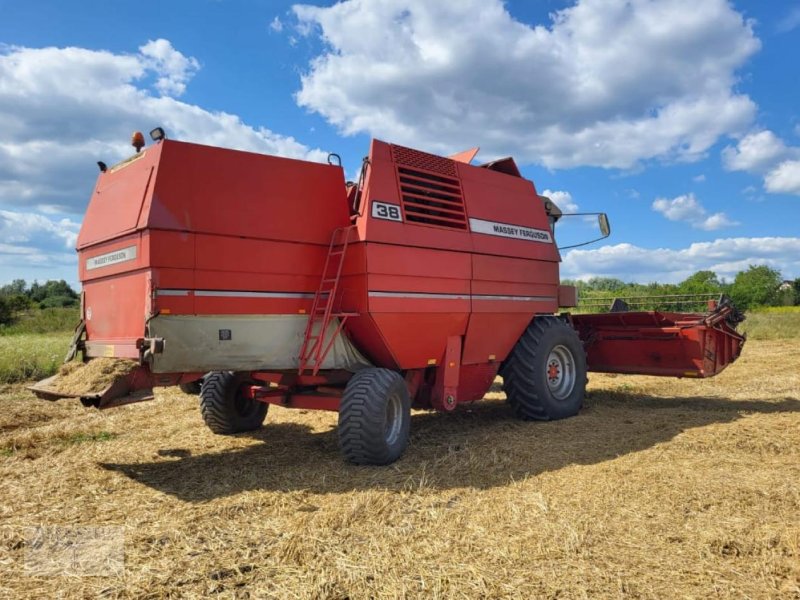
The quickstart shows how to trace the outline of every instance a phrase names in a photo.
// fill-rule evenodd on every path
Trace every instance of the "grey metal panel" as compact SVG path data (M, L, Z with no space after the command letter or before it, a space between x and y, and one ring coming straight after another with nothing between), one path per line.
M153 373L196 372L219 370L237 371L297 369L299 353L308 319L308 315L221 315L217 316L159 315L149 322L149 336L164 338L164 352L154 356ZM370 364L342 332L336 339L331 350L322 365L322 369L342 369L357 370ZM329 340L338 324L335 320L329 324L325 339Z

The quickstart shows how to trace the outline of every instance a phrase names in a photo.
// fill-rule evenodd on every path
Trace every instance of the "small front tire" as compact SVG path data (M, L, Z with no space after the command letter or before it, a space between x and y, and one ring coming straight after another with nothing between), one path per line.
M204 379L200 394L200 407L203 420L214 434L227 435L254 430L260 428L267 414L268 404L243 396L242 387L248 382L243 375L225 371L211 372Z
M406 383L400 374L392 370L380 368L369 368L357 372L347 384L340 404L338 425L339 445L345 459L349 462L361 465L385 465L396 461L404 452L408 444L410 428L410 399Z
M189 382L179 384L179 389L184 393L190 395L199 395L201 392L203 380L202 378L197 380Z

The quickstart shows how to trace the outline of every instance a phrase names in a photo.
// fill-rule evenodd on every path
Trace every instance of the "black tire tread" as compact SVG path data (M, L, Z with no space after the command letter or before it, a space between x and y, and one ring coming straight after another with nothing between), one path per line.
M504 365L504 387L508 399L517 417L526 420L553 420L561 417L555 416L548 408L542 397L544 390L539 389L530 365L536 364L537 354L542 351L541 340L552 328L561 328L566 335L574 336L585 362L585 352L576 331L564 322L554 317L537 317L531 323L518 341ZM578 372L575 385L580 387L582 396L588 380L585 367L582 372Z
M199 395L201 391L202 385L202 379L200 379L193 381L179 384L179 389L184 393L190 395Z
M227 435L258 429L266 416L268 405L260 402L258 409L250 419L245 421L236 413L232 405L231 397L240 382L234 373L225 371L218 371L207 374L203 382L200 395L200 408L202 417L205 423L214 434Z
M383 435L385 412L385 405L375 399L387 398L392 386L400 382L405 390L405 382L397 372L382 368L371 368L356 372L348 383L340 404L338 429L339 445L343 455L348 462L361 465L383 465L393 462L400 456L385 446ZM407 441L403 440L403 448Z

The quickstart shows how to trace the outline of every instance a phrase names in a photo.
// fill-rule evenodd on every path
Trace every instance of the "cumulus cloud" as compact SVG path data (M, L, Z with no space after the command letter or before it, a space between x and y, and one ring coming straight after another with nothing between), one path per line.
M163 95L178 96L184 93L188 81L200 67L199 63L194 57L187 57L172 47L171 43L164 39L152 40L140 47L140 53L146 59L146 63L149 69L159 74L155 86Z
M628 281L647 283L656 281L674 283L681 281L699 270L712 270L720 276L731 279L740 271L752 264L767 265L778 270L787 278L800 277L800 237L762 237L758 238L736 238L718 239L711 242L694 243L685 248L671 249L664 248L648 249L629 244L612 245L592 250L570 250L563 259L561 274L562 278L579 279L588 279L592 277L615 277Z
M261 127L250 126L233 114L209 111L177 99L199 67L198 61L179 52L166 39L148 41L134 54L122 54L79 48L50 48L0 47L0 204L10 207L43 208L75 214L83 211L97 173L96 160L102 160L110 164L132 153L128 142L132 131L162 124L173 138L285 156L324 160L324 152L311 149L292 138Z
M0 210L0 283L22 276L28 280L65 279L75 286L77 277L76 258L74 249L80 224L72 219L64 217L53 217L36 213L5 210Z
M729 219L722 211L709 215L707 211L697 199L692 192L672 199L660 198L656 199L651 206L653 210L660 213L669 220L686 222L699 229L710 231L726 227L737 225L738 223Z
M579 212L579 206L574 201L570 192L564 191L545 189L541 194L549 198L565 213L572 213Z
M726 0L681 0L610 2L603 0L579 0L574 6L555 12L547 25L528 25L512 18L501 0L463 0L457 3L422 0L347 0L328 7L294 5L299 32L320 36L327 48L311 62L296 97L298 104L321 114L347 135L363 132L444 154L478 143L489 156L513 154L522 160L556 168L583 165L629 168L646 159L697 160L723 135L740 132L752 122L756 107L749 97L735 91L736 71L760 48L751 26Z
M20 212L4 210L0 210L0 239L7 243L26 244L33 244L37 247L50 246L53 240L59 241L62 249L74 249L80 227L80 223L68 218L53 219L41 214Z
M726 169L732 171L745 171L750 173L761 174L789 155L796 154L798 150L788 148L782 140L769 130L764 130L746 135L740 140L736 146L728 146L722 152L723 164Z
M733 171L744 171L754 174L762 175L764 179L764 188L767 192L800 195L800 148L787 146L783 141L770 130L764 130L744 136L735 146L729 146L724 149L722 155L724 168Z
M800 161L794 160L792 161L785 161L766 174L764 182L764 186L766 191L774 193L783 193L787 194L800 195Z

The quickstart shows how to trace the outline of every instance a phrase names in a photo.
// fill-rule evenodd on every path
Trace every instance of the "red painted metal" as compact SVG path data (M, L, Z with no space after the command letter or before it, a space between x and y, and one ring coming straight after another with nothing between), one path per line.
M728 305L709 314L684 314L661 312L628 312L573 316L572 320L587 350L587 362L589 371L681 377L710 377L716 375L739 356L745 337L734 330L726 319L732 310Z
M342 385L346 383L352 375L349 371L339 370L328 370L316 375L300 374L295 371L273 372L253 372L249 374L253 379L289 388L299 386L331 386Z
M245 397L267 403L289 408L300 408L304 409L338 411L341 395L341 388L318 387L315 391L294 392L285 388L273 388L253 385L243 387L241 391Z
M347 188L341 167L164 140L100 175L78 239L79 273L83 285L87 356L137 357L145 366L159 346L148 331L153 318L164 316L200 317L309 316L298 352L298 369L264 367L252 373L254 397L277 404L336 410L338 395L320 388L342 389L351 373L319 370L334 339L322 339L332 319L339 318L339 330L373 365L403 371L415 404L446 410L481 397L524 330L538 314L550 315L576 303L574 288L559 285L559 255L544 206L532 182L522 178L513 158L506 158L484 165L471 165L474 149L449 159L373 139L360 186ZM742 339L721 317L664 313L630 313L626 315L580 315L572 319L587 347L590 367L596 370L703 376L713 375L738 356ZM153 385L168 385L195 378L198 373L151 373Z
M318 374L326 357L349 317L358 317L357 312L345 312L337 308L342 304L338 293L343 268L350 239L355 229L354 225L333 230L319 286L314 297L299 355L299 365L298 372L302 375L309 367L313 376ZM328 326L332 318L338 319L337 328L326 341Z
M455 409L459 401L459 388L462 347L462 336L449 336L447 340L446 349L440 367L436 370L437 375L431 395L431 405L438 410L448 412Z

